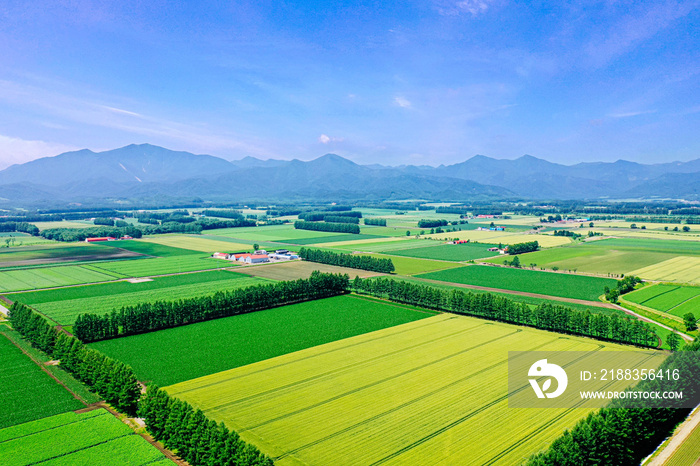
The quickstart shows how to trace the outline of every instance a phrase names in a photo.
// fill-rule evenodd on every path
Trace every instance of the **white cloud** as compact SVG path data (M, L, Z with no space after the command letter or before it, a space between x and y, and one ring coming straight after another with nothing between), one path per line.
M64 152L79 149L76 147L59 143L49 142L38 140L28 140L0 135L0 169L4 169L11 165L24 163L38 158L57 155Z
M323 144L327 144L331 142L340 142L344 141L344 138L340 137L331 137L325 134L321 134L321 136L319 136L318 141Z
M401 96L398 96L394 98L394 103L399 106L403 108L410 108L411 106L412 105L410 101L405 98Z
M624 112L609 114L608 116L612 118L625 118L654 113L657 111L655 110L650 110L646 111L640 111Z

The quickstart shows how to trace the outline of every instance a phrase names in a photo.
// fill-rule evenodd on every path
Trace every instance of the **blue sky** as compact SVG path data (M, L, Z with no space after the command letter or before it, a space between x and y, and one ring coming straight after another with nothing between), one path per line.
M93 1L89 0L28 2L0 0L0 167L77 148L103 150L143 142L236 160L245 156L310 160L331 151L360 163L439 165L460 162L476 154L512 159L526 154L565 164L623 159L649 163L700 158L700 7L700 1L664 1L518 2L498 0L360 2L264 1L239 2Z

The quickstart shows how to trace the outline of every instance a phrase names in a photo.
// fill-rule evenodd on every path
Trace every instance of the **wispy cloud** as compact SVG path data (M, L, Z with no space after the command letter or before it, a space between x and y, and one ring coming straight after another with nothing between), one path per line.
M645 111L637 111L623 112L608 114L607 116L611 118L617 118L615 119L633 117L641 115L650 114L656 113L656 110L647 110Z
M400 96L398 96L394 98L394 103L400 107L405 108L409 108L413 105L412 104L409 100L404 97Z
M626 15L621 20L610 26L609 30L594 36L584 49L595 67L603 66L612 60L625 53L670 26L672 22L687 15L700 5L699 0L680 2L663 2L659 5Z
M197 125L151 115L141 112L120 108L126 106L115 102L125 100L114 96L92 95L76 97L76 92L60 92L41 86L37 86L0 79L0 101L5 101L20 109L36 111L72 122L126 132L132 140L138 135L156 138L164 143L175 141L182 143L194 150L203 150L230 149L258 156L270 156L275 155L262 146L244 141L225 131L217 131L204 125Z
M0 170L5 168L11 165L23 163L42 157L57 155L64 152L79 149L76 147L59 143L50 142L39 140L27 140L19 138L0 135Z
M438 11L441 15L454 16L466 13L476 16L487 12L490 6L495 1L491 0L460 0L455 2L453 1L447 2L443 1L439 1L437 7Z

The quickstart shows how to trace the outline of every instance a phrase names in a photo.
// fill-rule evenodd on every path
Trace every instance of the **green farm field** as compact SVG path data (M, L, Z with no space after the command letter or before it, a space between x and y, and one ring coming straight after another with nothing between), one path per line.
M94 343L90 346L133 367L139 380L164 386L245 365L341 339L404 323L429 317L434 313L405 306L391 304L350 295L345 295L266 310L138 335Z
M88 283L108 281L126 277L123 275L112 271L95 268L90 265L67 265L61 266L19 269L4 271L0 271L0 293L16 291L31 290ZM111 263L109 264L141 262L137 261L127 261Z
M79 414L71 412L57 415L0 430L0 464L7 466L22 466L40 464L55 466L70 465L109 466L117 465L172 464L161 452L103 408Z
M336 235L313 238L293 239L287 239L279 240L279 242L297 245L308 245L320 243L330 243L354 241L372 239L379 239L383 237L381 236L366 234L334 234Z
M213 239L199 235L190 235L174 234L172 235L156 235L147 237L139 241L145 243L156 244L184 250L188 250L208 253L221 252L232 252L253 251L252 245L246 244L229 242L231 241Z
M196 251L164 244L160 244L154 241L136 240L125 240L123 241L116 241L103 243L107 246L122 249L140 254L157 257L170 257L192 255L197 255L201 256L200 252Z
M256 227L248 227L224 229L216 229L216 236L227 236L233 238L247 240L277 242L283 240L288 240L337 236L337 232L330 232L303 230L294 229L293 223L292 224L276 225Z
M390 241L364 242L360 242L334 245L335 248L351 251L376 252L389 252L395 250L399 250L423 248L436 247L442 245L442 242L416 239L403 239L397 240L395 239Z
M673 285L659 284L640 289L624 296L625 300L680 317L689 312L694 314L696 317L700 317L700 287L683 286Z
M0 249L0 268L20 267L56 263L115 259L141 256L138 254L100 245L79 243L64 245L53 244L44 246L30 246L15 248Z
M612 287L616 286L616 281L611 279L560 273L554 273L502 267L472 265L458 268L418 275L418 277L441 281L481 286L507 290L520 291L546 295L594 301L603 294L605 286Z
M458 262L491 257L500 255L497 251L493 252L488 251L489 248L496 247L496 244L480 243L467 243L465 244L444 244L434 247L428 247L398 250L391 250L390 255L439 260L452 261Z
M420 258L394 256L392 251L392 255L378 254L361 254L383 259L391 259L395 267L395 273L402 275L411 275L433 271L460 267L458 263L440 260L418 259Z
M573 351L619 350L624 348L592 340L447 314L425 319L330 343L167 387L167 392L190 403L216 421L222 421L275 460L275 465L448 464L519 464L531 454L542 449L592 410L578 408L539 410L536 416L528 409L508 408L507 369L508 351L546 350Z
M4 334L0 331L0 359L1 363L0 382L3 389L0 398L0 428L6 427L73 410L84 408L85 406L54 380L9 340ZM0 459L0 464L7 464ZM0 445L0 451L4 450Z
M606 274L632 274L642 276L642 278L653 278L646 273L638 274L638 269L649 267L653 269L655 265L681 255L695 255L700 253L700 249L694 243L669 240L656 240L629 238L613 238L583 242L519 255L521 263L526 264L534 263L541 267L550 268L557 267L562 270L577 270L583 272ZM496 258L485 261L495 263L502 263L501 259Z
M132 277L145 277L195 271L232 267L240 265L234 262L211 258L197 253L199 255L184 255L168 257L151 258L127 261L118 261L87 265L84 268L98 272L109 274L115 274L121 278Z
M631 274L637 275L652 280L671 282L700 284L700 257L678 256L660 263L633 271Z
M186 298L213 294L218 291L224 291L268 282L268 280L228 271L210 271L198 273L160 277L148 282L131 283L124 281L114 282L105 284L9 295L9 299L16 300L30 305L48 317L62 325L73 325L78 314L105 314L121 307L146 302L161 301L173 301Z

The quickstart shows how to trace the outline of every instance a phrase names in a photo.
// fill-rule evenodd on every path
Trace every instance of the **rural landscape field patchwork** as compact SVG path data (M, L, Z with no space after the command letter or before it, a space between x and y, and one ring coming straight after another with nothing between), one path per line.
M4 307L32 313L36 319L1 322L0 346L8 371L2 378L22 378L2 399L0 445L21 452L44 441L63 445L6 460L11 464L162 464L185 457L197 464L196 453L166 434L147 409L131 412L122 422L102 406L126 410L127 391L112 399L105 385L120 372L100 379L99 371L121 363L145 391L141 403L150 407L149 396L168 397L170 409L181 409L186 419L208 419L214 436L231 436L230 451L256 451L252 464L428 464L497 464L523 464L596 410L577 408L548 410L535 416L528 410L508 408L507 369L508 351L588 351L635 350L611 333L583 329L561 333L534 320L528 325L508 324L514 319L486 315L506 308L535 316L553 312L580 313L588 321L644 325L654 352L683 348L699 333L684 324L687 313L700 316L700 289L691 268L700 252L693 242L667 237L650 239L626 236L572 235L582 229L574 221L555 226L572 234L554 236L552 228L533 215L502 215L503 231L492 229L493 218L414 210L347 208L344 212L361 221L358 234L295 228L295 216L280 217L280 224L207 230L206 234L152 234L139 239L71 243L52 241L0 250L0 284ZM470 314L453 306L455 293L494 309ZM615 300L608 298L635 269L642 279ZM324 277L347 277L341 290L315 289ZM382 289L384 279L407 291L400 299ZM691 435L672 457L683 458L695 438ZM63 441L63 435L88 429L91 434ZM75 335L84 340L66 347L62 335ZM443 233L430 233L430 222L445 224ZM151 433L157 442L151 446L141 434ZM31 325L45 325L46 329L27 334ZM301 298L295 287L317 295ZM88 357L81 366L71 362L73 357ZM101 357L108 361L86 372ZM355 276L366 284L357 290ZM128 421L141 414L143 421Z

